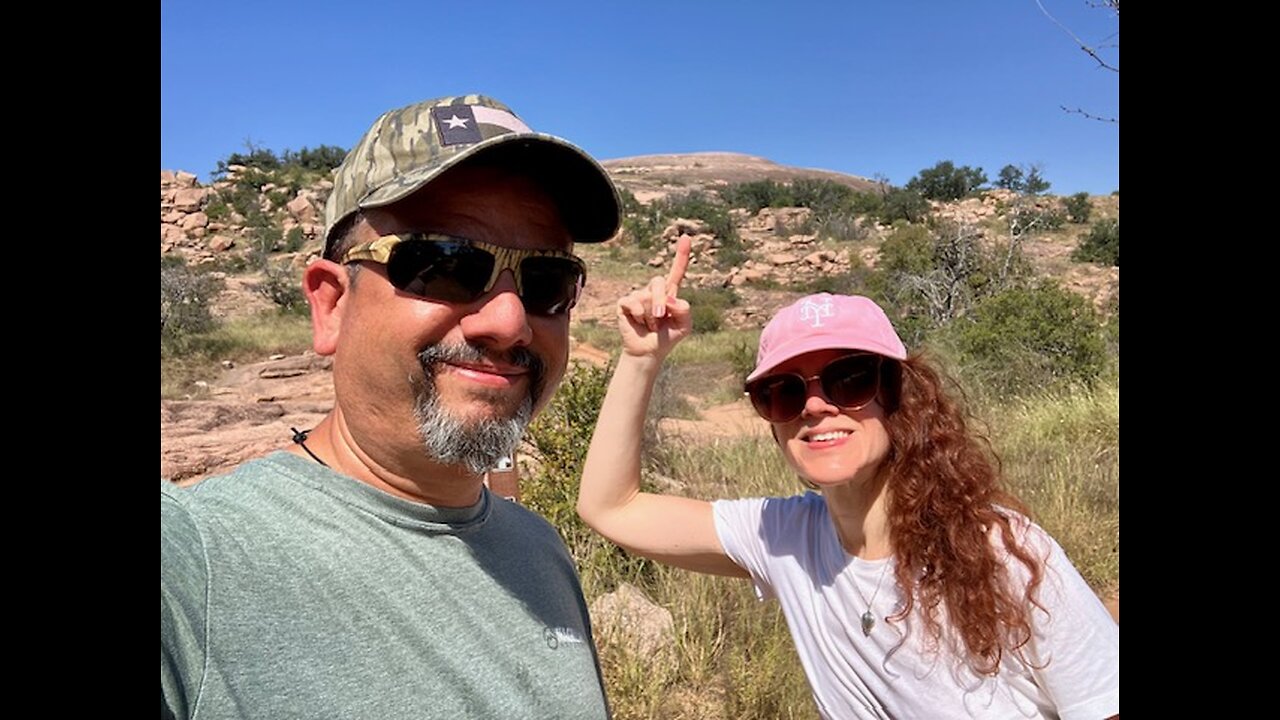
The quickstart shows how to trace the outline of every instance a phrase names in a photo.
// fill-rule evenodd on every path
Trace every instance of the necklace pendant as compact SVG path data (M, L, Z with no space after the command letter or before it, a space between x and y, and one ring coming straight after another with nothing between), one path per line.
M869 636L877 620L869 609L861 615L861 626L864 636Z

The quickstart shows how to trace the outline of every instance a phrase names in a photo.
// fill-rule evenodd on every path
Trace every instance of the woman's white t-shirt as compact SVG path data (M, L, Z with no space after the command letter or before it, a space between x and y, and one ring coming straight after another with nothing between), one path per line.
M865 561L844 552L828 513L825 499L815 492L799 496L716 501L713 505L716 529L726 554L751 574L759 598L779 600L821 714L826 718L1063 718L1069 720L1098 720L1118 713L1119 628L1056 542L1037 526L1027 523L1026 545L1044 560L1046 571L1037 596L1047 612L1033 609L1034 638L1024 653L1034 668L1006 651L996 677L975 675L956 653L932 646L913 617L892 624L885 619L901 609L902 597L894 580L893 560ZM869 605L876 620L869 637L862 632L861 616ZM1025 567L1012 559L1011 576L1025 579Z

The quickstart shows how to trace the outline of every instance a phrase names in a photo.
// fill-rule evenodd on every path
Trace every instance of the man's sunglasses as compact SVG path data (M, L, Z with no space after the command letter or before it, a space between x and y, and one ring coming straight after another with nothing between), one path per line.
M879 394L882 356L875 354L859 353L839 357L826 364L817 375L805 377L797 373L779 373L766 375L746 383L745 390L758 414L772 423L789 423L802 413L807 401L809 383L819 380L822 392L828 401L846 411L858 410L872 402Z
M580 258L564 251L515 249L436 233L391 234L353 247L342 256L341 264L366 260L384 264L391 284L401 291L427 299L456 303L471 303L492 290L503 270L512 270L517 293L528 313L540 315L557 315L568 311L577 303L585 281L585 265Z

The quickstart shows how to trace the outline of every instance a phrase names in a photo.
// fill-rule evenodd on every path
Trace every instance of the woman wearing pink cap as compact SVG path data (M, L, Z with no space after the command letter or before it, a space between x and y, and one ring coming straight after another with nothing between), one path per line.
M639 492L642 422L663 359L691 330L690 307L677 295L690 254L682 240L671 273L622 298L617 306L624 349L608 391L584 469L577 511L596 531L632 552L689 570L751 579L760 597L779 600L823 718L1104 718L1118 715L1118 627L1051 537L1018 511L1018 501L1000 489L997 471L984 443L967 429L964 414L945 393L937 371L905 349L882 309L865 297L820 294L803 298L776 314L762 333L757 364L745 387L757 412L768 421L785 460L814 491L792 497L707 501Z

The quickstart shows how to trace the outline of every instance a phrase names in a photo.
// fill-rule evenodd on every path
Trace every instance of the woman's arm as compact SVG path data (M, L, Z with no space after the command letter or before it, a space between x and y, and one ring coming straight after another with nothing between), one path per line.
M726 556L715 530L711 504L703 500L640 492L641 446L645 416L658 372L671 349L691 332L690 305L677 296L689 260L690 242L686 237L677 244L676 259L667 278L655 277L646 288L628 294L618 302L618 320L624 348L608 388L585 463L577 506L578 514L597 532L631 552L680 568L709 573L747 577L747 573Z

